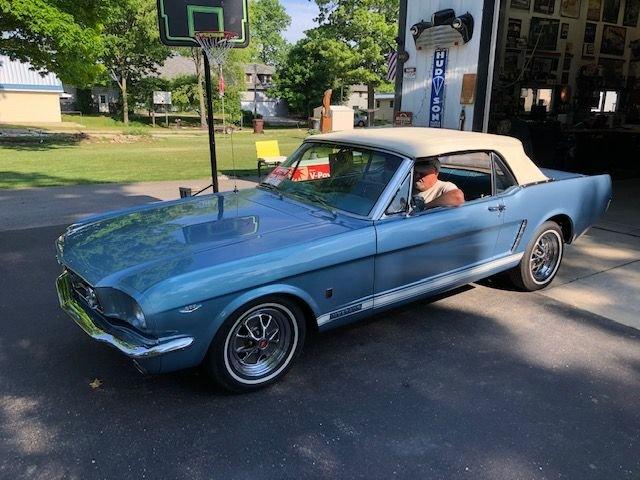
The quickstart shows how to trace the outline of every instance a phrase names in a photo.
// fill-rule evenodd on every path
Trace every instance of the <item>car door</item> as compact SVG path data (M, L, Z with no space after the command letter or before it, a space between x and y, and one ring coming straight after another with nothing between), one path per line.
M420 295L437 291L456 283L464 283L465 275L468 270L491 261L494 257L496 244L502 223L502 204L492 195L491 156L484 152L463 153L464 158L455 156L441 157L443 167L440 176L447 180L456 180L468 200L461 207L437 208L421 212L395 213L393 208L380 220L376 222L377 244L377 254L375 259L374 306L379 308ZM408 175L398 195L408 195L412 177ZM470 163L474 166L467 165L466 169L449 167L459 167ZM480 187L480 178L485 186Z

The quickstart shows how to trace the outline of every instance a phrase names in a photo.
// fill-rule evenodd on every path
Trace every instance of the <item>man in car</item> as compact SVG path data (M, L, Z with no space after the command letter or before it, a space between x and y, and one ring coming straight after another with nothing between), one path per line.
M440 162L436 157L423 160L417 160L414 169L414 201L419 209L426 209L438 207L456 207L462 205L465 201L463 192L453 183L439 180L438 177L441 167Z

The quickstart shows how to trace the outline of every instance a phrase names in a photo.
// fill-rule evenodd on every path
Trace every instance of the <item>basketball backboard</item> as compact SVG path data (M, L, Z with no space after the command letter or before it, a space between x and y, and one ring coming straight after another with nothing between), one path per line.
M158 0L158 10L161 42L169 46L199 46L194 37L197 32L226 31L238 35L232 40L233 48L244 48L249 44L248 0Z

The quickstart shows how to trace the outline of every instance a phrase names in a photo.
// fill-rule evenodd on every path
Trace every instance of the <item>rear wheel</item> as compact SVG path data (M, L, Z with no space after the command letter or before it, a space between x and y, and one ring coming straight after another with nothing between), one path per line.
M508 272L509 279L514 286L521 290L528 291L535 291L544 288L552 282L558 270L562 259L564 244L562 232L560 226L554 222L548 220L538 229L531 242L526 249L519 265Z
M237 392L245 392L265 387L277 381L285 375L300 352L305 339L305 325L304 314L296 304L288 299L274 296L265 298L247 305L228 318L217 333L211 346L206 362L207 370L215 382L227 390Z

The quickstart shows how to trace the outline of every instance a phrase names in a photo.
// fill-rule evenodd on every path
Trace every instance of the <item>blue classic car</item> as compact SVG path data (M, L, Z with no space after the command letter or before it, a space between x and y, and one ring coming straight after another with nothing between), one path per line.
M553 280L562 259L564 245L581 236L606 210L612 195L609 175L591 177L537 168L526 155L519 141L509 137L423 128L392 128L363 130L310 137L257 188L153 204L89 218L68 228L57 242L57 257L64 270L56 283L62 308L93 338L111 345L133 359L143 372L167 372L203 364L216 382L228 390L245 391L263 387L282 378L300 352L308 330L333 328L410 301L432 295L503 272L519 289L531 291L546 287ZM423 201L417 184L427 181L430 174L444 185L452 202Z

